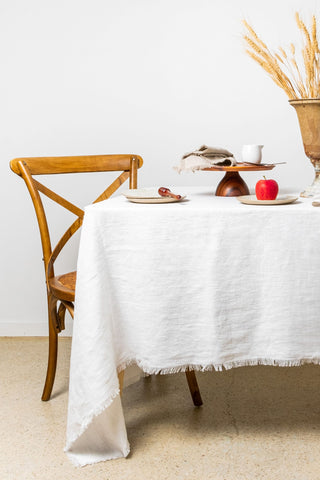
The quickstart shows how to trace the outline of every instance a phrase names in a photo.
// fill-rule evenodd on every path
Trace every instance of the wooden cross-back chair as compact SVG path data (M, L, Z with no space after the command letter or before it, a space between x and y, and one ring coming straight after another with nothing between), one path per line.
M84 211L39 182L32 176L58 174L96 172L122 172L103 192L93 203L108 199L125 181L129 180L129 188L137 188L137 172L144 162L139 155L120 155L110 155L55 157L16 158L10 162L11 169L24 180L30 193L37 217L41 239L46 280L48 308L49 338L49 347L47 371L42 397L43 402L49 400L51 395L56 371L58 344L58 334L65 328L64 321L67 310L73 319L76 276L76 271L57 276L54 272L54 263L63 248L76 231L82 226ZM40 192L74 214L77 218L66 231L53 249L52 248L47 220ZM201 405L202 401L194 372L187 370L186 375L190 391L195 405ZM122 386L123 373L119 375L120 390Z

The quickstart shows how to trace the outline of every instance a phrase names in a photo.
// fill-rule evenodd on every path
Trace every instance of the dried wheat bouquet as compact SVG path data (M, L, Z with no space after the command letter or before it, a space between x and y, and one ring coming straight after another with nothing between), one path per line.
M299 51L292 42L288 51L281 47L276 51L271 51L263 41L259 37L255 31L245 19L243 21L246 31L243 37L246 43L246 51L270 76L279 87L282 88L290 99L309 98L320 98L320 53L317 35L317 23L315 14L312 16L310 30L302 20L298 12L296 12L295 17L297 25L302 35L302 47Z

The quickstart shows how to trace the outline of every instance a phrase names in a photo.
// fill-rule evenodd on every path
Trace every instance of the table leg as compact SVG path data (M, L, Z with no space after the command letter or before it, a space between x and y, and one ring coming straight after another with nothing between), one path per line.
M191 395L195 406L200 406L203 404L200 392L195 373L193 370L186 370L185 374L186 374L188 384Z
M119 374L118 372L119 388L120 392L120 396L122 396L123 384L124 378L124 374L125 370L122 370Z
M249 195L249 189L247 185L238 172L227 172L223 178L220 182L216 190L215 195L218 196L225 196L227 197L232 196Z

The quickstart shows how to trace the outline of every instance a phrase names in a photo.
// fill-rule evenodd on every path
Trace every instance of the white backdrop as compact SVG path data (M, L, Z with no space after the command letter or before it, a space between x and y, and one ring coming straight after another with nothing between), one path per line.
M302 188L312 181L313 169L304 154L295 110L288 104L286 96L244 52L241 19L245 17L256 29L263 39L274 47L285 46L299 39L294 19L294 10L299 10L306 22L314 12L320 17L320 0L270 0L263 2L252 0L54 0L0 0L1 76L0 100L1 197L2 212L1 247L1 290L0 335L42 335L47 333L45 289L39 237L32 205L23 182L9 170L9 160L19 156L66 155L112 153L140 153L145 162L140 174L140 186L205 185L215 188L221 178L221 173L204 172L178 175L173 169L182 154L204 144L229 148L238 159L243 144L252 143L265 144L263 161L287 161L286 165L276 167L271 173L283 190ZM56 177L53 184L63 194L84 206L104 185L95 175L87 175L76 182L74 194L70 192L66 179ZM76 240L60 264L61 270L72 267L76 260ZM63 229L66 221L54 207L50 208L52 220ZM244 176L251 189L260 177L257 173L248 173Z

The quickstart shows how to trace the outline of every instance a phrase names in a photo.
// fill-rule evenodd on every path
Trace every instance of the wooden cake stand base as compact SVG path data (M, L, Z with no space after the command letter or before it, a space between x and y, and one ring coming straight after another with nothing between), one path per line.
M220 167L219 166L203 169L205 171L222 171L226 172L225 175L218 185L215 194L217 196L226 196L224 197L247 195L250 193L247 185L241 176L240 177L239 171L262 171L269 170L273 169L275 165L272 164L268 165L251 165L237 164L236 166Z

